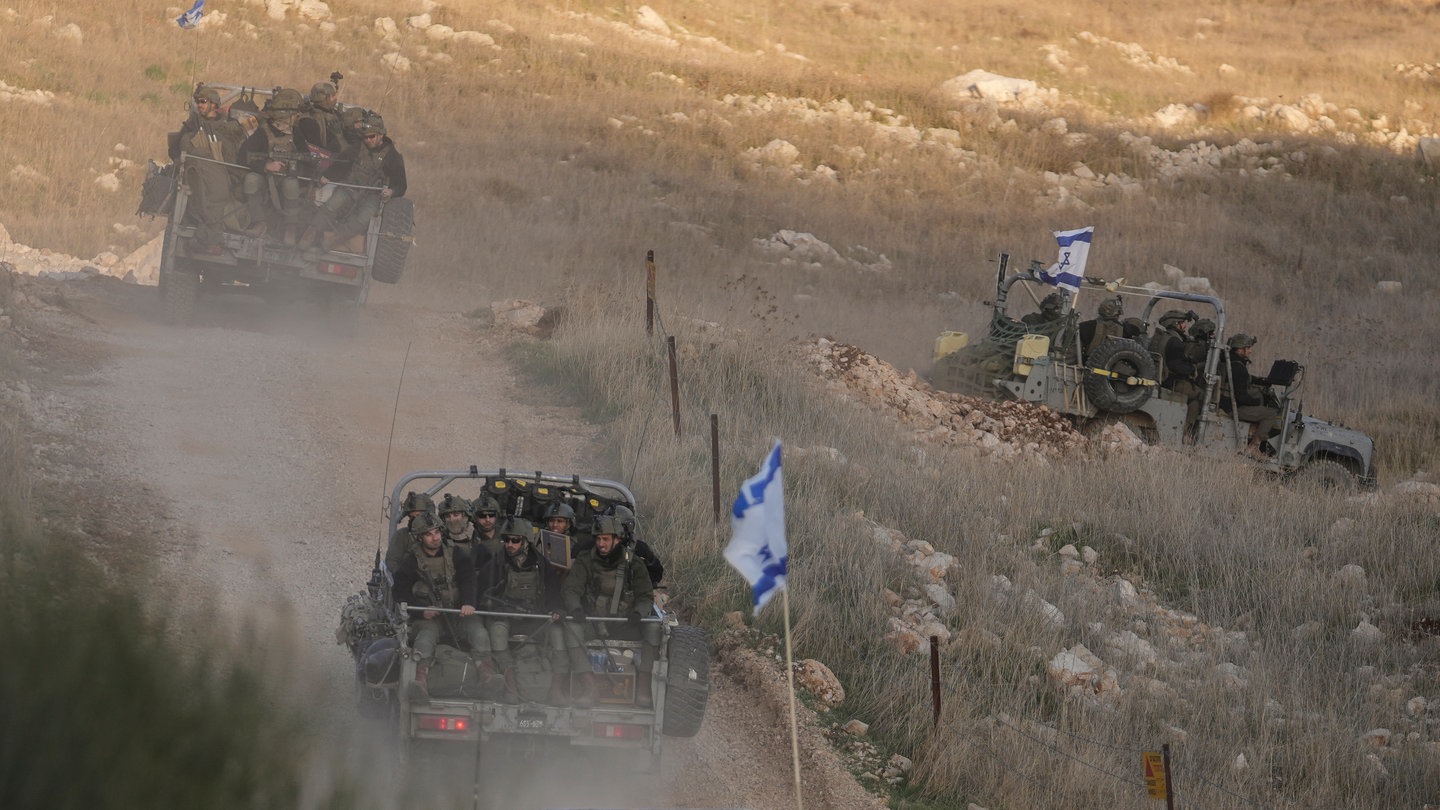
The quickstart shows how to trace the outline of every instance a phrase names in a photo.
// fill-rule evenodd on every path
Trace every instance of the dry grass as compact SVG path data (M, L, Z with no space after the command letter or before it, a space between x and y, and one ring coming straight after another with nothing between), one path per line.
M346 99L379 108L408 161L421 229L405 284L379 293L464 311L511 294L565 301L571 316L553 344L526 349L525 362L569 380L613 431L616 469L633 482L677 574L680 603L707 622L744 603L743 587L724 569L708 500L708 414L721 415L724 481L746 476L773 435L794 447L837 446L850 463L792 458L789 467L796 623L802 654L827 660L851 688L846 710L872 720L883 740L918 754L924 793L994 806L1141 806L1139 793L1055 753L1069 733L1100 741L1062 749L1113 772L1135 773L1133 747L1175 740L1189 793L1205 804L1347 808L1418 806L1440 775L1423 744L1380 751L1390 777L1376 778L1356 750L1365 730L1405 725L1393 682L1434 699L1440 684L1384 611L1430 599L1440 575L1433 552L1434 517L1422 510L1383 512L1256 485L1242 469L1157 457L1005 468L938 451L918 455L889 423L811 387L778 346L805 333L832 334L900 364L924 368L935 332L979 325L1001 249L1022 262L1055 254L1048 230L1097 225L1092 273L1147 282L1168 262L1209 278L1227 299L1232 325L1260 336L1260 357L1292 356L1307 365L1306 409L1375 434L1384 482L1434 468L1440 448L1435 318L1436 186L1406 155L1268 130L1237 117L1238 96L1294 102L1310 94L1417 131L1436 128L1440 83L1396 75L1394 64L1433 61L1433 2L1182 4L852 2L828 3L651 2L666 21L730 46L659 47L605 25L630 22L634 9L610 2L468 4L437 9L435 22L492 34L499 50L432 42L401 24L400 47L416 66L401 76L382 67L371 21L397 11L381 1L336 4L335 31L265 21L261 6L235 4L222 31L179 32L154 6L133 0L94 8L75 2L22 2L0 28L0 80L58 94L47 108L0 102L0 219L20 242L84 255L139 243L114 236L113 223L131 223L138 170L115 195L94 185L120 142L132 160L158 154L197 79L305 86L339 67ZM1246 632L1246 646L1176 663L1193 691L1131 689L1113 710L1095 711L1061 700L1044 685L1043 661L1091 637L1112 606L1028 547L1042 525L1101 551L1103 561L1204 622ZM925 675L878 640L887 615L878 588L905 589L909 574L875 553L857 511L963 559L955 630L994 633L999 644L962 644L947 653L951 715L933 734L917 698ZM1210 103L1214 143L1273 142L1274 155L1306 154L1283 179L1220 175L1167 181L1120 136L1165 104ZM956 114L938 84L975 67L1033 79L1063 91L1070 130L1095 136L1080 146L1031 132L1049 113ZM641 336L642 256L652 247L660 258L663 311L684 348L685 439L671 438L661 347ZM1043 171L1066 172L1075 161L1152 183L1139 198L1097 196L1084 213L1039 204ZM848 256L861 247L892 260L891 272L778 265L750 245L782 228L811 232ZM835 185L757 169L743 154L780 137L796 146L803 169L834 168ZM994 593L997 573L1065 611L1064 627L1045 626ZM884 124L952 128L968 159L898 141ZM32 23L44 14L83 26L85 45L68 44ZM1121 55L1126 42L1191 70L1140 70ZM1381 623L1389 641L1357 649L1346 635L1362 616ZM1227 655L1250 673L1246 686L1225 688L1207 672ZM849 118L802 113L807 101L887 109ZM1359 593L1332 586L1343 564L1361 564L1370 577ZM1058 728L1048 749L993 718ZM747 330L741 338L677 320L681 313ZM775 94L767 112L724 99ZM1358 519L1354 534L1332 538L1329 528L1346 515ZM1044 61L1050 44L1069 53L1060 72ZM39 184L10 174L19 163L49 178ZM1379 280L1403 281L1401 296L1374 293ZM1156 143L1178 150L1188 138L1156 132ZM1320 628L1302 643L1292 631L1312 619ZM1252 769L1230 771L1241 752Z

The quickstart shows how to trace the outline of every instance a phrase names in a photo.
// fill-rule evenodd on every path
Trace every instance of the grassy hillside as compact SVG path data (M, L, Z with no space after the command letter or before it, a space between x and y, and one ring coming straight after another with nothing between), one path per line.
M306 87L339 68L344 99L379 109L407 160L421 224L405 283L382 294L464 311L511 294L566 303L572 316L555 340L524 355L612 413L616 453L675 561L689 607L712 619L744 599L715 554L724 539L710 529L702 419L718 412L726 426L726 481L745 475L771 436L839 449L847 463L799 462L791 469L799 651L832 664L851 690L846 708L920 763L916 793L996 807L1138 806L1136 748L1172 742L1207 806L1418 807L1440 782L1433 642L1408 636L1408 618L1435 598L1434 503L1421 499L1350 503L1259 486L1240 469L1157 455L1010 466L932 448L920 453L887 422L816 387L783 346L796 335L827 334L922 370L935 332L980 324L998 251L1050 261L1053 230L1096 225L1091 274L1160 281L1165 263L1212 280L1236 328L1259 335L1258 358L1294 357L1307 365L1306 408L1376 435L1387 485L1435 467L1440 373L1424 351L1440 342L1433 257L1440 251L1435 178L1415 160L1413 138L1440 130L1433 2L1209 3L659 2L639 3L442 3L411 24L421 3L331 2L329 17L271 19L262 4L226 4L204 29L180 32L170 11L130 0L104 6L55 1L0 10L0 91L54 93L0 102L0 219L18 241L84 255L136 246L159 228L131 217L144 158L160 155L196 80ZM856 512L962 560L946 657L952 715L930 730L920 665L881 642L888 615L882 592L923 585L875 545ZM657 250L664 313L686 352L687 440L669 443L656 347L638 338L645 250ZM1069 696L1046 681L1045 661L1082 643L1116 669L1122 692L1106 705ZM976 68L1038 82L1029 100L1001 103L957 97L943 83ZM834 259L794 261L755 246L783 229L812 234L835 249ZM1079 576L1056 555L1066 543L1095 548L1100 560ZM1160 649L1157 659L1107 648L1124 631ZM1174 103L1191 110L1178 128L1152 117ZM1141 608L1113 597L1121 577L1138 588ZM1034 599L1060 609L1062 622L1035 619ZM1311 124L1299 130L1276 112L1287 104ZM1351 635L1363 621L1381 630L1376 642ZM1384 746L1361 740L1376 727L1392 731ZM109 192L95 180L114 171L121 190ZM1377 292L1378 281L1401 281L1400 295ZM718 337L681 316L731 329Z

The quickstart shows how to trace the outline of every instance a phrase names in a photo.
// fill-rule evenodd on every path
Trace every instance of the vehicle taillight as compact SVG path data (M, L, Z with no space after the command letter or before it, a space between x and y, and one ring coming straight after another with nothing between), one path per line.
M595 737L632 740L648 738L650 730L646 725L629 724L595 723L592 727L592 732Z
M317 271L324 274L328 274L340 276L348 278L355 278L358 274L359 270L358 266L324 262L317 263Z
M456 732L464 732L470 729L470 718L461 716L421 715L416 715L415 720L416 730L429 731Z

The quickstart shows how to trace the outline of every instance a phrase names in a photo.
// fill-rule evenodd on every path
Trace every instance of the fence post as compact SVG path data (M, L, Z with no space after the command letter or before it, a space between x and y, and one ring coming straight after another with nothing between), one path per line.
M654 260L654 250L650 248L647 252L646 261L646 327L647 335L653 334L654 315L655 311L656 279L656 272Z
M717 526L721 519L721 503L719 473L720 468L718 426L718 415L712 413L710 419L711 444L712 456L712 498L714 522Z
M938 726L940 720L942 707L941 692L939 646L939 637L932 635L929 640L930 648L931 691L933 710L933 716L932 725Z
M678 377L675 336L671 335L667 339L669 362L669 370L672 406L674 433L678 439L681 435L681 420L678 387Z

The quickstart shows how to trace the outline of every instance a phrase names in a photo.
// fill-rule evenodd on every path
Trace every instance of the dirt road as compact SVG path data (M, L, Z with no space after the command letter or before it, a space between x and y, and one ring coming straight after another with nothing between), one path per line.
M101 279L58 285L40 322L45 336L31 342L41 364L60 373L42 407L42 482L54 491L82 487L92 502L107 504L105 519L88 532L101 538L95 551L122 577L137 578L178 608L180 631L196 636L258 626L269 650L288 652L297 664L292 684L323 703L322 722L338 744L369 732L352 718L350 661L332 635L345 597L362 588L378 544L387 452L391 482L409 470L477 466L606 474L594 466L597 435L570 407L547 404L547 392L529 390L500 359L500 341L462 316L386 301L382 290L366 311L335 320L305 309L278 315L243 297L204 299L194 328L162 326L153 290ZM758 699L755 676L745 685L719 674L702 735L668 745L659 781L576 762L517 778L517 772L482 771L481 807L500 800L513 807L599 806L794 807L786 735L772 704ZM814 737L806 745L807 805L835 808L884 806L855 785Z

